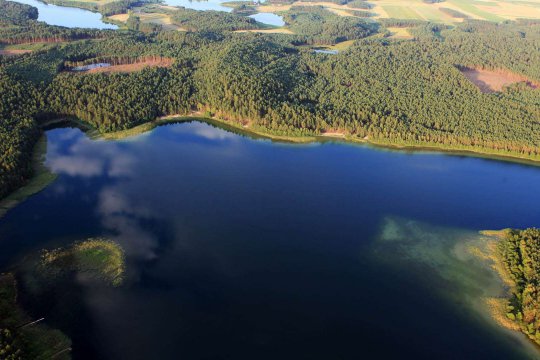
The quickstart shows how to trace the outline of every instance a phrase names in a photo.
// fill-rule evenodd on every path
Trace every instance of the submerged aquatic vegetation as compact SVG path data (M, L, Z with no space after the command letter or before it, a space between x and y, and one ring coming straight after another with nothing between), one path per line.
M412 271L417 271L423 273L419 278L428 283L454 304L468 308L470 314L484 314L500 326L513 331L520 331L540 345L540 308L537 285L540 279L540 233L538 229L489 231L475 232L434 226L413 220L389 217L385 219L380 236L375 246L375 253L382 262Z
M125 262L123 250L118 244L103 238L87 239L86 241L78 242L66 249L61 248L52 250L43 250L40 263L38 266L40 272L50 279L52 279L74 273L81 275L87 278L101 280L114 286L118 286L122 283L125 270Z

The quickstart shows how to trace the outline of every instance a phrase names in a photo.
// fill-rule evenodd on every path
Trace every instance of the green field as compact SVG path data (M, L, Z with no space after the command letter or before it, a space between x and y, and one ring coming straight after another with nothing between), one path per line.
M382 6L382 7L386 12L390 18L405 19L422 19L422 18L416 11L409 7L402 6L396 5L384 5L386 6Z
M468 0L449 0L448 2L454 5L467 12L483 18L486 20L497 22L501 22L505 20L505 19L501 17L482 10L478 8L472 3ZM475 3L479 4L483 4L488 5L491 3L477 2Z

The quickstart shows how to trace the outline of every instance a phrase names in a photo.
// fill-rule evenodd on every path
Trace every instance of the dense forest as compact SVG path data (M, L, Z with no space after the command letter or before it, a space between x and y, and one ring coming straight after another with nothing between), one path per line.
M507 312L506 316L517 323L526 335L538 344L540 344L540 313L537 312L540 307L539 287L540 281L540 229L527 229L525 230L513 230L508 232L503 239L499 242L498 247L504 266L515 286L512 290L511 297L506 307Z
M288 11L283 13L284 20L291 30L296 34L301 37L303 43L311 44L328 45L335 44L339 42L364 38L375 33L378 27L376 23L370 22L349 16L345 17L337 15L325 9L321 6L294 6Z
M172 19L173 23L189 31L225 31L248 30L260 28L256 21L254 19L236 14L217 11L199 11L183 8L173 13Z
M74 7L85 9L96 12L98 12L105 16L110 16L112 15L125 13L131 8L136 6L140 6L145 4L158 3L158 0L120 0L108 1L101 4L97 1L95 2L91 1L57 0L47 0L47 3L53 4L61 6Z
M7 24L12 22L16 24L24 23L29 20L37 20L38 16L38 12L36 8L31 6L10 1L0 0L0 23Z
M494 69L520 75L540 84L540 23L532 20L497 24L468 19L454 28L420 21L390 19L377 23L351 17L340 17L317 7L293 7L284 17L296 34L237 33L233 30L259 26L250 19L234 14L204 12L182 9L173 12L175 23L192 31L168 31L158 28L143 32L137 30L109 31L61 28L37 22L28 7L8 5L12 14L0 20L7 26L0 27L0 47L21 43L35 50L29 54L0 58L0 144L1 148L0 197L5 196L30 176L29 154L40 132L39 124L53 117L72 115L102 132L126 129L164 115L187 114L198 110L222 120L240 122L260 131L280 135L316 135L329 131L340 131L350 139L389 145L427 146L458 150L468 150L540 160L540 90L520 82L494 93L484 93L461 73L462 68ZM121 73L76 73L65 70L76 64L89 64L101 62L130 63L148 57L171 59L171 66ZM350 47L336 54L315 53L310 45L330 44L349 39L357 39ZM397 40L386 37L388 26L407 26L414 38L410 40Z

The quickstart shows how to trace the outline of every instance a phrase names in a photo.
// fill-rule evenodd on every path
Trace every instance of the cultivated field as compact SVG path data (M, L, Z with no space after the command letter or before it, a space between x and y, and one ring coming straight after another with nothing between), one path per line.
M454 23L462 21L464 19L452 17L439 9L444 8L452 9L464 14L471 18L498 22L506 20L513 20L521 18L540 18L540 0L447 0L440 3L430 4L425 3L421 0L378 0L368 1L375 6L371 11L377 14L376 18L390 18L409 19L428 20L433 22L446 23Z
M521 18L540 18L540 0L447 0L440 3L429 4L421 0L366 0L373 5L372 9L366 10L376 14L375 18L388 18L425 20L433 22L450 24L464 21L459 17L454 17L441 10L441 8L451 9L463 14L469 18L499 22L506 20L513 20ZM308 2L298 1L291 4L265 4L258 7L259 12L277 12L289 10L293 6L321 6L341 16L351 16L350 10L359 10L350 8L346 5L340 5L329 2Z

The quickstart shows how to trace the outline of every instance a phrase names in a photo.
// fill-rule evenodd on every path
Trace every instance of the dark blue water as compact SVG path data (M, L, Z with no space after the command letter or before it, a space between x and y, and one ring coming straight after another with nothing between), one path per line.
M67 332L73 339L74 359L506 359L525 359L524 345L444 291L454 292L454 285L433 273L426 273L404 266L393 266L373 254L387 218L409 219L442 229L471 232L483 229L539 226L540 168L504 162L438 154L410 154L335 143L288 145L247 138L203 123L195 122L158 127L153 132L123 141L92 141L76 128L49 130L47 164L59 176L56 182L0 218L0 264L4 269L14 265L27 253L95 236L106 236L120 243L126 251L129 272L126 284L119 288L83 288L78 309L64 309L64 316L51 316L48 323Z

